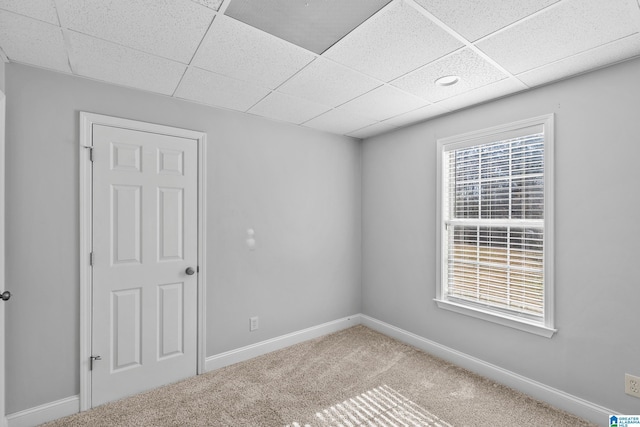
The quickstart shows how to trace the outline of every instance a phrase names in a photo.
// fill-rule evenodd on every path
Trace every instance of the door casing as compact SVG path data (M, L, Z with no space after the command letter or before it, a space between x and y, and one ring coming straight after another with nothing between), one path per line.
M0 89L0 293L8 289L5 280L5 131L5 121L6 99L5 94ZM5 311L4 302L0 301L1 306L0 309L0 427L5 427L7 424L5 405L5 326Z
M80 164L80 213L79 217L80 235L80 404L80 410L84 411L91 408L91 380L90 364L92 336L92 268L90 264L90 254L92 250L92 171L93 165L90 159L90 148L92 148L92 130L94 125L102 125L192 139L197 140L198 152L198 264L199 270L197 288L197 374L205 373L206 343L206 201L206 133L161 125L85 112L80 112L79 160Z

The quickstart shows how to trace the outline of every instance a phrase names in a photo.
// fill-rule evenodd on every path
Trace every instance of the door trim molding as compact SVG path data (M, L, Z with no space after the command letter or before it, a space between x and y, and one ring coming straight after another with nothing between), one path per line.
M2 89L0 92L0 292L10 290L5 280L5 187L6 183L5 176L5 160L6 106L6 97ZM6 362L5 347L6 310L3 306L0 313L3 318L0 324L0 368L3 372L0 372L0 427L7 427L5 398L6 400L6 374L5 366ZM0 63L0 67L4 67L5 64Z
M79 158L80 167L79 203L80 253L80 392L79 397L80 411L91 409L91 377L89 369L89 359L91 355L92 329L92 268L90 264L89 255L92 249L92 173L93 167L89 157L89 148L92 148L92 131L94 124L192 139L197 141L198 165L198 264L199 268L197 290L197 374L205 373L206 351L206 207L206 157L207 135L203 132L184 129L80 111Z

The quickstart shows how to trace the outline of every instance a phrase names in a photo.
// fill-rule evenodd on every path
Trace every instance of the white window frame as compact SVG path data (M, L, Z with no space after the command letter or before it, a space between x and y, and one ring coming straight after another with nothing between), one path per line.
M554 184L554 114L549 114L454 136L437 139L437 197L436 240L437 244L436 291L435 301L438 307L451 311L549 338L557 331L554 326ZM458 299L448 299L445 289L446 285L447 259L446 251L447 245L447 237L445 222L446 216L446 204L443 198L447 196L447 191L444 187L445 181L443 177L444 169L443 160L448 150L494 142L526 135L532 127L540 130L541 126L544 134L544 244L543 248L544 280L543 316L541 321L513 313L462 301Z

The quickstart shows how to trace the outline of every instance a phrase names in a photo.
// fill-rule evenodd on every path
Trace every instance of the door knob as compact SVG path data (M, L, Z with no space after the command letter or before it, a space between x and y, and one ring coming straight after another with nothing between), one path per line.
M192 275L196 272L195 271L192 267L188 267L185 272L188 275Z
M2 299L4 301L8 301L10 299L11 295L12 294L8 291L4 291L1 295L0 293L0 299Z

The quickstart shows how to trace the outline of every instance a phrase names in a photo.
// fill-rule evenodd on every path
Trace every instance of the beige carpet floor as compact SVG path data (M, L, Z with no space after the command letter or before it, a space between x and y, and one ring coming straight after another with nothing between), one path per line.
M370 427L407 426L429 427L496 426L588 426L592 424L486 379L362 326L357 326L250 360L102 406L46 424L47 427L78 426L217 426L286 427L366 426Z

